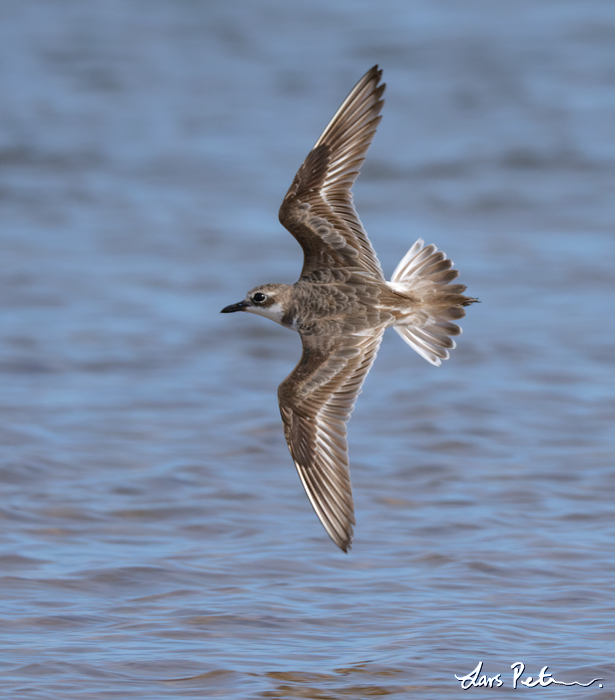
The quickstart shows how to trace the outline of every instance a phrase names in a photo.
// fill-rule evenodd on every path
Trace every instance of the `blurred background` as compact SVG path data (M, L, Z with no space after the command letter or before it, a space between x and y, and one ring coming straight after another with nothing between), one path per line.
M535 678L544 665L561 682L606 679L586 690L560 687L561 696L615 698L613 643L615 444L614 354L615 8L611 0L561 1L337 0L285 3L278 0L54 0L0 0L0 543L0 684L8 698L285 697L446 697L478 663L512 690L511 664L521 661ZM388 332L348 428L357 521L353 551L346 557L333 546L310 508L284 443L275 390L300 358L300 338L267 320L248 315L220 316L219 310L260 282L295 282L302 265L301 249L277 221L278 206L300 164L353 84L377 62L388 85L383 119L354 192L356 206L388 275L418 236L446 251L481 304L470 308L452 359L436 370Z

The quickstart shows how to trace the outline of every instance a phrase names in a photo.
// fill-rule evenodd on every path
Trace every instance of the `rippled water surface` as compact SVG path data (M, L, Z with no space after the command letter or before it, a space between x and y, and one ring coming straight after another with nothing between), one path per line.
M614 496L615 8L611 0L540 1L280 1L112 0L105 2L0 1L0 277L1 687L3 697L26 699L282 698L451 697L464 693L454 675L468 674L481 660L486 677L500 673L503 685L490 691L466 690L465 695L509 696L513 691L511 664L522 661L534 679L545 665L558 681L596 682L590 687L517 688L529 697L615 698ZM221 316L218 311L260 282L294 282L301 267L301 249L277 222L278 205L303 157L354 82L377 61L389 86L383 121L355 191L357 206L388 274L419 235L447 251L480 304L470 308L458 347L444 367L436 370L388 332L349 428L357 523L353 551L345 556L332 545L310 508L283 441L275 390L300 357L299 337L272 323L249 315Z

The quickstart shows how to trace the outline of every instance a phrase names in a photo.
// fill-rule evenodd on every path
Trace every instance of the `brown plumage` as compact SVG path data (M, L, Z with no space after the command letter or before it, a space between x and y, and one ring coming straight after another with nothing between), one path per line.
M346 426L364 380L374 360L385 328L392 325L405 341L432 364L439 365L455 345L451 337L462 331L454 322L465 315L464 307L477 300L463 295L466 286L451 283L458 275L451 261L433 245L425 246L420 238L401 261L390 282L385 281L379 261L354 208L351 190L379 122L385 84L379 84L382 73L376 65L362 77L338 110L297 173L280 209L280 221L301 244L305 260L299 280L293 285L266 284L251 290L244 301L225 308L223 312L246 311L265 316L300 333L304 350L297 366L279 387L278 396L286 440L305 490L323 526L336 544L345 552L350 548L355 520L348 462Z

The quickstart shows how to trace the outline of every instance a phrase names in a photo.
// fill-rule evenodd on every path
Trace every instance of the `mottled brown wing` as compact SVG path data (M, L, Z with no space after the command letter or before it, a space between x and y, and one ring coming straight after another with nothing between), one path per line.
M299 170L282 204L279 215L281 222L299 242L304 252L304 265L301 277L308 277L312 271L321 267L361 267L379 279L384 279L380 263L354 208L351 190L381 118L379 114L383 105L382 95L386 85L378 85L383 72L375 65L356 85L336 113Z
M328 338L321 336L303 336L303 353L300 362L279 388L278 394L285 435L293 459L309 499L321 522L332 539L345 552L351 546L354 520L354 511L347 452L346 426L364 380L375 358L384 330L383 326L372 330L370 335L353 335L342 338Z

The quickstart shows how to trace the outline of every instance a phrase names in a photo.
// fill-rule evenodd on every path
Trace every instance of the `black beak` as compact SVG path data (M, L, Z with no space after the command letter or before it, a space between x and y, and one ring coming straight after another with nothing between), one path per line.
M248 303L244 301L238 303L230 305L222 309L220 313L231 313L244 310L248 305Z

